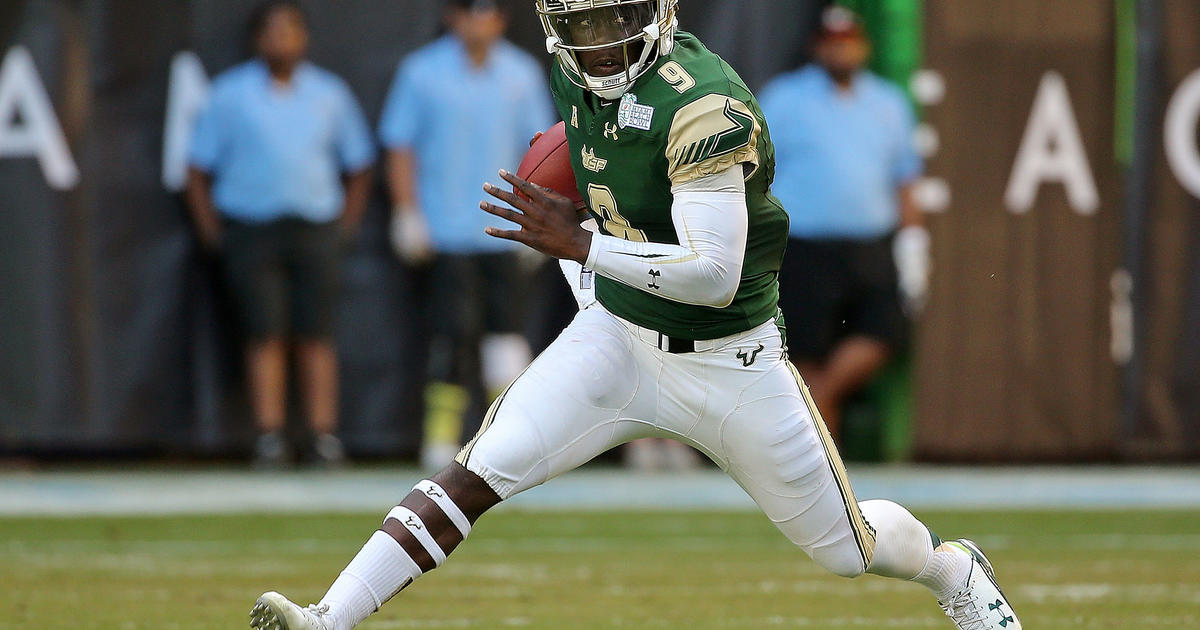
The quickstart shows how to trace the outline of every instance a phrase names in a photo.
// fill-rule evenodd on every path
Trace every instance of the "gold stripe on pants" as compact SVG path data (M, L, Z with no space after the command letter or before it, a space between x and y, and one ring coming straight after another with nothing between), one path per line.
M788 364L803 397L808 407L825 451L826 457L843 500L855 539L862 557L864 570L868 568L873 557L876 538L876 532L864 518L849 481L844 464L819 411L816 406L802 377L790 361Z

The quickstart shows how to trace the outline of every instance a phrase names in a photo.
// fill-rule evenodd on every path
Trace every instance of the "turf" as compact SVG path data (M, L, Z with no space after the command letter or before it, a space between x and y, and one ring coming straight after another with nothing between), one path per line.
M951 628L921 586L869 576L852 581L828 576L784 540L761 515L749 513L501 513L488 515L446 566L417 583L365 623L362 628L687 628ZM323 516L220 516L152 518L0 518L0 628L207 629L245 628L246 613L259 592L272 588L306 602L317 598L378 522L378 514ZM1200 627L1200 512L1023 512L921 513L927 523L944 536L971 535L990 553L1003 585L1029 629L1176 629Z

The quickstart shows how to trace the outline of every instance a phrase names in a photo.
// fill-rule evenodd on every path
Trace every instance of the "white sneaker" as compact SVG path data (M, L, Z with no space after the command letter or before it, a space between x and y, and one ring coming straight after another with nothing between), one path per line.
M1022 626L995 580L994 571L989 561L976 544L966 538L947 542L972 556L972 566L965 585L945 602L939 601L941 608L955 623L959 630L1021 630Z
M250 629L255 630L334 630L334 622L328 615L328 605L310 605L306 608L302 608L277 592L266 592L258 598L250 614Z

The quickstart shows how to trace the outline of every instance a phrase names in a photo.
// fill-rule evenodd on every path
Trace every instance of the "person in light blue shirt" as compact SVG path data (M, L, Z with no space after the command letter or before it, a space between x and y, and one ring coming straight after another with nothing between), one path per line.
M482 399L507 385L528 362L530 351L521 331L524 282L514 245L484 234L491 217L479 210L482 183L496 180L498 169L516 170L533 136L554 123L545 73L537 61L503 38L508 13L493 0L451 0L446 13L447 34L407 56L400 65L383 110L378 132L388 152L388 178L393 205L392 244L401 261L430 273L429 305L434 332L423 461L427 466L440 468L456 453L464 435L473 434L483 416L475 412L465 424L464 408L482 408Z
M869 43L855 14L835 6L824 12L815 50L816 62L775 78L758 95L776 150L776 172L772 189L790 216L790 241L781 274L781 308L791 331L788 341L790 357L805 378L832 432L837 433L843 401L867 382L885 364L891 352L905 340L908 325L901 307L901 294L914 307L922 301L928 274L928 240L921 214L912 202L911 190L923 167L913 143L914 117L902 90L862 68L869 54Z
M495 179L498 168L515 169L527 149L529 139L554 122L544 71L535 59L504 39L488 42L502 26L503 14L489 2L454 2L450 12L451 32L411 54L399 66L384 108L379 128L382 141L394 160L412 162L402 170L411 171L415 179L410 185L391 180L392 192L402 216L407 208L419 210L427 225L429 245L436 253L471 254L511 250L514 246L483 234L490 217L478 211L481 182Z
M904 189L922 173L922 163L911 142L914 125L912 113L903 93L894 85L867 71L860 72L849 86L842 88L825 68L811 64L771 81L760 96L778 154L785 158L778 163L772 191L783 202L790 219L790 236L802 239L868 239L884 237L895 231L900 223Z
M286 416L288 344L294 342L309 422L316 436L312 454L319 462L336 463L343 458L342 446L334 434L337 422L337 361L332 332L340 267L340 244L355 232L365 207L376 144L352 92L340 78L303 60L308 43L308 26L302 9L294 2L274 0L260 5L254 13L252 30L257 57L223 73L213 82L208 105L198 118L189 149L188 203L202 246L218 255L247 339L246 356L248 388L260 435L256 445L256 462L272 467L286 462L289 450L282 434Z
M287 82L280 82L263 59L254 59L226 71L214 81L208 106L198 119L189 150L190 165L213 178L212 197L214 206L225 217L249 223L264 223L290 217L321 224L342 219L348 228L357 217L343 215L347 200L341 176L364 173L375 161L375 144L361 110L349 87L338 77L308 62L299 62Z

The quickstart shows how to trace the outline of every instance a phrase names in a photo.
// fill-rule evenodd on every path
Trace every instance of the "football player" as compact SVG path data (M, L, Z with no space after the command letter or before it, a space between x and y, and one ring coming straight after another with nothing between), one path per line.
M557 56L551 83L554 100L566 125L578 186L600 228L597 234L581 228L570 200L501 171L500 176L525 197L488 183L484 190L517 210L483 201L483 210L516 223L518 230L487 229L492 236L517 241L550 256L577 263L595 273L595 297L562 334L493 404L478 435L462 450L455 463L419 484L388 516L319 602L303 609L276 593L264 593L251 612L253 628L344 630L353 627L420 576L443 563L484 511L505 499L574 468L618 444L642 437L671 437L703 451L742 486L781 532L824 568L846 578L868 573L918 582L930 588L959 629L1012 630L1021 628L983 553L969 540L942 541L900 505L884 500L856 501L840 458L803 382L786 358L782 323L777 315L777 274L787 234L785 213L770 193L774 153L765 121L755 99L735 72L693 36L676 28L677 0L536 0L549 51Z

